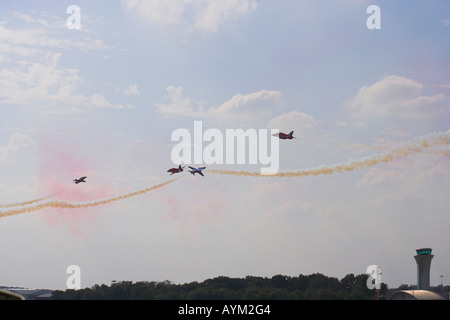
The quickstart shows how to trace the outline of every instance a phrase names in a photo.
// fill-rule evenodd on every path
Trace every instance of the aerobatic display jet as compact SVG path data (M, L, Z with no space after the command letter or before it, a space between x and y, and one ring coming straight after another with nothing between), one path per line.
M86 183L85 179L88 177L85 176L78 179L75 179L73 180L75 184L84 183Z
M202 176L204 176L202 172L202 170L206 169L206 167L194 168L189 166L190 169L193 169L189 171L191 174L195 176L196 173L198 173Z
M294 131L292 131L288 134L286 134L281 132L277 134L272 135L278 137L281 139L286 140L286 139L291 140L294 138L296 139L298 138L294 137L293 136Z
M180 164L178 168L173 168L168 170L167 172L171 172L171 175L174 175L172 174L183 172L184 167L180 167L182 166Z

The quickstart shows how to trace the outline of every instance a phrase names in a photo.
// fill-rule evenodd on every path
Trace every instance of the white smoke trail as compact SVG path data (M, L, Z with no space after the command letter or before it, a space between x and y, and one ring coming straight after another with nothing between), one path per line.
M93 207L104 205L126 199L152 191L158 189L167 185L181 178L179 177L152 187L131 193L114 197L109 199L80 203L76 203L58 200L46 202L32 206L20 208L19 209L4 211L0 211L0 218L4 218L21 214L29 213L47 208L75 209Z
M442 147L449 147L450 141L450 130L443 133L434 133L418 138L385 152L369 157L357 160L353 160L346 163L329 166L323 166L318 168L281 172L271 175L261 175L260 172L223 170L209 170L208 172L225 175L245 176L256 177L290 177L288 178L325 175L330 175L334 173L340 173L352 171L369 167L382 163L386 163L406 157L410 155L417 154L425 152L439 153L449 157L449 150ZM434 148L442 148L440 149L432 149Z

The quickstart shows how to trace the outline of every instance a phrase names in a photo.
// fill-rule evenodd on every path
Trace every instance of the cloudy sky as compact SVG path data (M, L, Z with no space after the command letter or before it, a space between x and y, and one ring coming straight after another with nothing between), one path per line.
M442 1L182 0L4 1L0 6L0 212L36 205L5 207L55 194L52 199L83 203L139 191L170 180L168 169L179 165L172 162L171 153L176 143L170 139L176 129L194 130L194 121L203 121L203 129L278 129L285 132L295 131L296 140L279 142L280 171L316 168L368 157L434 132L447 133L450 128L450 3ZM203 280L221 275L232 277L312 274L318 272L340 278L349 273L365 273L368 265L381 264L384 282L391 287L416 283L415 248L433 247L432 286L450 277L449 214L450 161L448 148L424 153L350 172L300 178L261 178L218 175L205 170L205 178L184 173L180 179L157 190L106 205L82 209L46 209L0 218L0 285L36 288L66 289L67 266L80 266L82 287L122 280L187 282ZM369 29L367 8L375 3L381 10L381 29ZM67 27L69 5L80 7L80 29ZM222 165L212 165L206 169L259 171L260 165ZM73 185L72 179L87 175L87 184Z

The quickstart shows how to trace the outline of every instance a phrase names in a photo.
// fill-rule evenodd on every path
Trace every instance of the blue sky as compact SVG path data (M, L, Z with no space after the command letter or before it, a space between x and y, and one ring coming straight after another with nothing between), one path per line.
M449 131L450 5L442 1L337 1L189 0L151 1L125 0L113 1L1 1L0 10L0 205L17 203L59 192L57 199L80 202L102 199L139 190L169 180L166 170L176 165L171 162L172 132L182 127L193 131L194 120L202 120L204 128L232 129L238 128L294 130L297 140L280 141L280 170L306 169L364 158L433 132ZM82 210L48 209L0 219L0 250L3 262L0 267L0 285L65 289L67 265L80 265L83 287L114 280L190 282L222 275L231 277L311 274L317 271L340 278L349 273L364 273L369 265L381 264L384 280L391 287L416 281L414 250L420 247L434 248L431 284L438 284L450 264L448 245L449 166L448 147L438 153L430 152L344 174L290 179L223 176L205 173L206 177L185 177L157 191L104 206ZM366 8L375 3L381 8L381 30L368 30ZM74 4L81 8L81 30L68 30L66 7ZM71 180L87 174L88 184L74 186ZM225 164L215 169L234 170ZM245 169L260 170L249 165Z

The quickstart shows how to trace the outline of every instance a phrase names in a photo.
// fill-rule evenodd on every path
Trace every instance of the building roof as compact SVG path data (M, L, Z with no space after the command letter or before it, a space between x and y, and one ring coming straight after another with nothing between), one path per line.
M20 295L16 293L6 290L1 290L0 288L0 300L24 300L23 296Z
M50 299L52 295L52 290L46 289L10 289L9 291L19 295L23 297L25 300Z
M390 300L444 300L444 298L438 294L430 291L424 290L400 290L395 292L394 292L390 298Z

